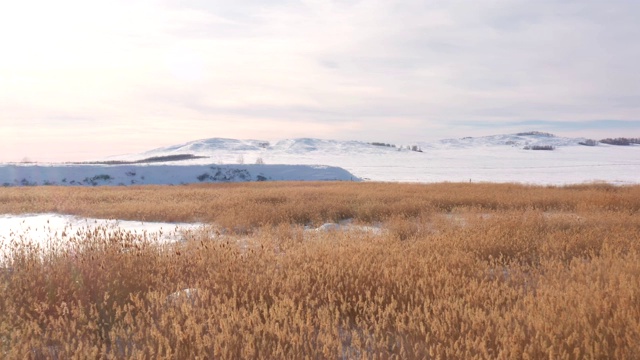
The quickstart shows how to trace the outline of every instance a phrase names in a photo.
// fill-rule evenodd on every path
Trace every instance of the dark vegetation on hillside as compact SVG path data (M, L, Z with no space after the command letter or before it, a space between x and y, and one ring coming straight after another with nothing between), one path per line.
M582 142L579 142L580 145L587 146L597 146L598 143L599 142L593 139L588 139Z
M396 146L397 145L393 144L378 142L372 142L368 144L370 144L376 146L389 147L396 148Z
M150 163L177 161L191 160L195 159L208 158L207 156L198 156L191 154L178 154L174 155L170 155L151 157L139 160L131 161L122 161L118 160L106 161L79 162L75 162L72 164L90 164L119 165L128 165Z
M620 138L608 138L600 140L600 143L609 144L609 145L628 146L634 144L640 144L640 138L626 138L622 137Z
M396 148L395 144L386 143L382 142L371 142L368 144L375 146L385 147ZM421 148L417 145L410 145L406 147L406 149L417 152L423 152ZM404 149L402 148L404 147L400 146L400 150Z
M555 150L555 147L550 145L534 145L532 146L525 146L524 149L527 150L549 150L547 151Z
M516 135L521 136L536 136L551 137L555 137L555 135L550 133L537 131L530 131L528 132L521 132L516 134Z

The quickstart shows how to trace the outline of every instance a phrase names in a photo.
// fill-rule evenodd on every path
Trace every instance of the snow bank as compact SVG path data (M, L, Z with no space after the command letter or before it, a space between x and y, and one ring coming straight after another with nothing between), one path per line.
M327 181L331 180L346 181L359 180L345 169L337 167L312 165L134 165L73 165L51 164L49 165L0 165L0 185L7 186L64 185L82 185L86 186L107 185L166 184L179 184L213 182L235 182L284 180L291 181Z
M352 223L352 219L348 219L338 222L340 223L326 223L316 228L306 227L304 232L314 232L318 233L338 231L349 231L366 233L370 233L376 235L381 235L383 230L382 230L381 226L373 226L357 225Z

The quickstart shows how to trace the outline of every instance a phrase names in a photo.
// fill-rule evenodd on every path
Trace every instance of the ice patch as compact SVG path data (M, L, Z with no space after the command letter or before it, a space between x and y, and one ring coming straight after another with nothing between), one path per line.
M34 246L44 252L56 249L64 249L73 239L85 236L90 233L107 237L117 234L121 234L145 238L159 244L163 244L181 241L189 234L204 228L204 224L148 222L85 218L69 215L64 215L52 213L44 214L0 215L0 259L9 255L13 246L23 246L27 245Z

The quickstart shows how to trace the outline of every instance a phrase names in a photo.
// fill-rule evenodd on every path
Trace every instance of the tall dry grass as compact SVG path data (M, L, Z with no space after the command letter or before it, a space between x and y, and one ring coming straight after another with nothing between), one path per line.
M483 212L536 210L573 212L588 211L618 211L636 213L640 210L640 186L617 187L605 184L578 185L565 187L544 187L509 184L427 184L275 182L259 183L171 186L111 187L32 187L0 188L0 213L52 212L102 218L115 218L133 220L178 222L183 221L213 222L227 228L243 227L247 228L285 223L294 224L318 224L322 222L353 218L368 223L387 220L393 217L405 217L412 218L426 216L433 212L448 212L466 209Z
M220 358L311 359L550 358L571 359L594 358L635 358L640 350L640 188L597 185L558 188L481 184L344 184L274 183L270 184L121 188L40 188L0 189L0 212L61 212L98 217L172 221L208 221L222 234L212 239L209 231L193 235L186 241L164 247L120 233L95 232L77 235L65 250L43 254L28 248L17 249L0 276L0 352L3 358ZM380 233L360 230L308 231L302 225L314 225L353 217L354 223L380 226Z

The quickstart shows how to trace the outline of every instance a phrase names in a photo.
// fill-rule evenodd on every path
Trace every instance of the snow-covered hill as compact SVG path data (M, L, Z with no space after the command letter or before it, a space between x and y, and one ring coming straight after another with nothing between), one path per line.
M223 149L235 152L239 151L243 152L250 151L259 151L268 146L268 142L257 140L244 140L217 138L198 140L176 145L156 149L140 154L146 157L173 154L183 154L187 153L196 154L208 154L212 151Z
M110 157L105 160L114 160L135 161L151 157L190 154L207 158L195 162L203 162L233 163L239 161L237 156L242 155L241 161L252 162L259 158L263 160L272 159L277 162L290 163L290 159L302 159L311 158L316 159L316 163L322 163L328 154L334 157L345 157L378 155L382 156L399 153L411 154L409 147L415 145L422 150L458 150L476 148L503 148L523 149L539 146L549 146L554 148L575 146L582 147L581 143L586 142L586 138L568 138L540 132L529 132L525 133L498 135L479 137L467 137L455 139L446 139L434 142L418 142L411 144L387 144L391 146L382 146L360 141L344 141L307 138L300 138L280 140L274 143L264 140L246 140L215 138L198 140L176 145L154 149L143 153L115 156ZM602 148L609 145L599 144Z
M309 157L317 159L313 164L323 164L324 155L339 156L351 156L355 154L385 154L397 150L393 148L377 146L368 143L357 141L342 141L308 138L286 139L273 143L261 140L246 140L215 138L192 141L182 144L159 148L136 154L114 156L104 159L110 161L135 161L152 157L188 154L205 157L195 163L211 162L222 163L236 163L240 162L253 163L259 158L264 161L272 159L279 163L285 159L284 163L290 164L295 162L288 161L288 159L296 159Z
M70 165L50 164L45 166L31 165L0 165L0 185L7 186L64 185L88 186L105 185L175 184L214 182L235 182L288 180L295 181L321 181L336 180L355 181L359 179L343 169L337 167L300 165L147 165Z
M527 147L542 146L560 147L573 146L583 146L579 144L588 140L584 138L575 138L559 137L548 133L536 132L528 132L526 133L496 135L480 137L466 137L458 139L448 139L442 140L435 144L424 144L425 147L442 148L467 148L490 147L509 147L523 149Z
M582 146L586 139L561 137L539 132L461 138L387 146L381 146L359 141L344 141L307 138L289 139L273 142L260 140L206 139L149 151L144 153L110 158L120 160L138 160L154 156L189 154L205 157L200 159L186 160L179 164L199 164L206 163L227 164L263 162L267 164L324 164L343 168L360 178L377 181L432 182L452 181L515 182L537 184L563 184L602 181L619 184L640 183L640 145L616 146L601 144L594 146ZM550 147L553 151L533 150L540 147ZM422 152L408 150L410 145L418 147Z
M228 167L228 171L247 170L254 181L260 175L271 179L304 180L349 180L357 178L376 181L427 182L515 182L535 184L564 184L600 181L619 184L640 183L640 145L620 146L601 144L594 146L583 146L585 138L566 138L538 132L461 138L409 144L374 144L358 141L343 141L308 138L288 139L277 141L211 138L150 150L142 153L108 157L105 161L145 161L150 158L164 162L149 164L126 164L108 166L111 184L148 183L174 183L199 182L198 177L202 175L205 181L219 181L211 167ZM38 167L33 167L29 176L16 175L16 171L28 171L15 166L10 168L0 166L0 183L12 184L31 181L41 183L46 179L39 173ZM106 172L91 165L73 179L77 182L101 182L93 179ZM266 165L306 165L298 168L270 167ZM60 173L77 171L67 167L60 170L46 170ZM167 156L183 159L179 161L165 161ZM126 174L131 172L144 175L133 177ZM421 152L409 150L409 146L419 148ZM553 151L533 150L537 148L547 148ZM56 184L64 179L57 176Z

